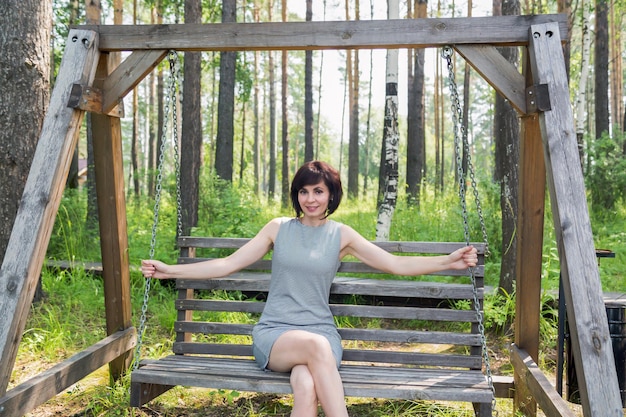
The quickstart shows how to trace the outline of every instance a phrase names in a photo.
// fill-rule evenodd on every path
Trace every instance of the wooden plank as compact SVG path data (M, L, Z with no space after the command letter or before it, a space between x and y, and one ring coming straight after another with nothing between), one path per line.
M67 107L72 84L90 84L95 74L95 67L99 56L97 35L93 31L71 30L60 68L51 97L50 105L44 119L41 133L5 254L0 273L0 309L4 318L0 322L0 395L5 394L12 371L18 348L45 257L47 247L71 162L84 112Z
M129 328L109 336L79 353L43 372L9 391L6 396L0 398L0 416L5 417L25 415L35 408L58 394L114 359L133 349L136 342L136 332L134 328Z
M434 254L448 254L461 247L465 246L465 243L459 242L430 242L408 241L387 241L383 242L377 241L370 242L390 252L399 253ZM180 247L210 248L221 249L238 249L252 239L248 238L233 238L182 236L178 238L177 245ZM478 254L485 254L485 247L484 243L476 242L471 243L477 250Z
M495 90L508 100L513 107L519 112L523 114L527 113L526 107L525 86L524 78L516 68L502 56L495 47L488 45L455 45L455 49Z
M122 146L121 119L103 114L93 113L91 117L96 190L97 194L101 256L102 260L107 329L107 334L112 334L118 331L132 326L132 318L126 210L125 199L125 181L123 169L124 160ZM101 54L93 86L103 89L103 84L115 64L107 54ZM132 351L127 356L117 359L110 364L110 373L115 380L121 377L129 367L132 360Z
M240 23L159 25L106 25L85 27L100 32L102 51L141 50L153 49L187 51L272 50L333 49L368 49L377 48L388 49L444 46L450 44L491 44L495 46L528 45L528 29L532 24L557 22L561 33L561 39L567 39L568 26L565 15L520 15L489 17L377 20L343 21Z
M511 346L511 361L516 371L522 375L534 399L539 405L547 417L575 417L575 415L566 402L558 393L528 353L514 345Z
M448 300L449 299L473 299L473 292L471 284L457 284L403 280L385 280L343 277L337 277L331 287L331 294L347 295L393 296L403 298L427 298ZM242 291L249 292L268 292L269 286L270 274L244 272L230 275L229 277L206 280L182 279L177 280L177 288L182 289ZM482 300L484 293L484 288L478 288L478 297Z
M535 361L538 361L539 349L539 333L541 293L542 260L546 175L541 134L538 114L521 117L519 194L517 227L516 300L515 328L514 339L516 344L527 351ZM530 417L536 416L537 410L536 402L529 397L525 379L515 371L514 375L516 388L514 403L514 407ZM527 85L532 85L532 75L529 67L528 53L524 52L523 70Z
M540 125L542 131L553 217L554 221L573 350L578 377L584 416L623 416L622 406L611 342L603 299L587 205L584 181L580 164L569 93L569 89L558 25L553 24L531 26L529 52L535 84L547 84L550 93L551 110L540 113Z
M85 111L100 113L103 113L103 95L101 90L94 87L87 86L83 86L79 84L74 84L72 87L70 98L68 102L68 106L74 108L78 108ZM120 104L114 106L105 113L108 115L114 117L124 117L123 102L118 103Z
M103 82L102 86L104 93L101 112L107 114L114 108L123 104L123 98L138 84L143 80L146 75L152 71L167 54L167 50L151 50L147 51L135 51L118 66L111 73Z

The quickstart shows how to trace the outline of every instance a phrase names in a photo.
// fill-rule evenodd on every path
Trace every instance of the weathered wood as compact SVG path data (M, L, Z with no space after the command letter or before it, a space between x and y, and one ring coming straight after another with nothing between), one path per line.
M153 70L166 55L168 51L162 50L150 50L148 51L135 51L114 69L108 77L103 82L104 97L101 112L107 114L114 108L122 105L124 96L143 80L145 76Z
M59 72L51 97L51 102L44 120L42 130L6 251L0 273L0 310L4 316L0 323L0 395L5 394L14 364L23 331L43 264L47 247L71 162L84 112L66 107L73 83L90 84L94 76L98 57L98 37L93 31L71 30Z
M486 384L484 376L480 371L470 371L443 369L421 369L417 371L405 368L378 366L344 365L340 370L346 396L406 399L445 400L456 397L459 401L482 402L490 403L491 393ZM253 361L243 359L212 358L171 356L158 361L144 362L143 366L132 374L135 391L143 384L158 384L177 385L227 389L256 392L291 393L289 382L289 374L261 371ZM130 403L135 407L141 404Z
M526 381L525 383L532 394L534 399L539 405L547 417L574 417L575 415L566 402L558 393L529 354L515 345L511 345L511 360L515 369L522 377Z
M438 47L450 44L490 44L496 46L519 46L528 44L528 29L532 24L557 22L561 33L561 39L567 39L568 29L566 15L520 15L488 17L337 21L194 24L164 25L117 25L83 26L100 33L102 51L140 50L153 49L187 51L214 51L336 49L386 49L428 47Z
M524 79L517 68L516 68L502 56L495 47L487 45L455 45L455 50L499 93L508 100L513 107L519 112L523 114L527 114L525 91L525 84Z
M530 115L521 118L519 195L517 229L517 259L524 261L516 263L516 309L514 331L514 338L516 345L527 351L535 361L538 361L539 349L539 327L541 306L542 244L536 244L543 241L546 174L538 115ZM530 397L525 378L515 371L514 375L516 387L514 403L514 407L530 417L536 416L537 410L536 402ZM523 71L527 86L532 85L532 75L529 67L528 54L524 52Z
M0 417L9 417L25 415L35 408L63 391L107 363L129 351L136 345L136 332L133 327L114 334L78 353L7 392L6 396L0 398Z
M103 113L103 100L102 91L94 87L84 86L77 84L73 84L70 96L68 103L68 107L77 108L86 111L98 113ZM120 103L109 110L106 114L113 117L124 117L123 103L121 100Z
M121 127L121 119L102 114L95 113L91 116L96 190L97 194L101 256L102 261L107 330L107 334L112 334L118 331L132 326L132 319L126 210ZM110 59L109 54L101 54L93 87L102 88L114 64ZM113 379L117 379L123 375L132 361L132 352L110 363L110 374Z
M611 342L603 300L586 197L583 175L581 170L570 100L567 75L565 67L558 25L553 24L531 26L529 53L535 84L548 84L552 110L540 113L539 119L543 139L551 203L556 235L572 343L584 415L588 417L595 416L623 416L622 406Z

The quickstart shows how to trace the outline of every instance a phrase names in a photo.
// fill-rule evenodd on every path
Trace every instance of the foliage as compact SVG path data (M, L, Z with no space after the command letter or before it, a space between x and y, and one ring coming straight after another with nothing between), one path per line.
M587 186L591 194L591 208L596 216L606 215L607 218L613 216L617 202L624 198L626 190L626 159L624 158L623 147L624 138L622 136L611 138L608 133L604 133L601 138L591 142L590 147L590 154L591 164L588 172L586 176Z

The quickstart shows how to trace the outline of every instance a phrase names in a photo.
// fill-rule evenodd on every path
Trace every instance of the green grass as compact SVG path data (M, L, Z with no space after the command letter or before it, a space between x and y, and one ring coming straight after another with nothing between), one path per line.
M16 384L105 337L105 317L103 287L100 279L79 270L69 273L43 269L42 277L43 289L47 295L43 301L33 305L20 347L11 385ZM212 391L176 388L151 403L150 408L160 415L172 416L213 415L270 416L289 415L290 397L245 394L231 391ZM201 222L193 234L219 236L251 236L273 217L280 215L291 216L291 210L265 204L249 194L230 189L212 190L203 197ZM419 209L400 200L394 216L390 240L463 241L463 223L456 195L452 193L437 195L426 189ZM128 377L109 387L105 368L48 402L78 415L91 416L138 416L157 415L128 408ZM84 192L70 192L64 196L48 251L48 258L74 260L99 261L98 238L84 223L86 213ZM626 283L626 263L621 261L626 252L626 208L621 202L610 216L592 216L591 223L596 247L613 250L617 257L600 260L600 276L604 291L622 291ZM544 237L542 279L541 352L540 365L549 371L556 342L555 298L560 269L550 211L547 203ZM142 357L161 357L171 353L176 313L174 308L175 292L159 281L153 280L148 304ZM369 416L455 416L472 415L466 404L439 404L430 402L388 401L369 399L349 399L350 415ZM515 309L514 294L485 297L485 320L491 351L505 351L510 340ZM152 200L141 199L127 203L130 262L135 268L141 259L148 257L152 233ZM500 256L499 210L492 190L486 190L483 203L492 253L486 264L486 284L494 287L498 285ZM346 200L332 218L350 225L369 239L375 238L376 208L372 198L352 202ZM175 262L177 254L174 242L176 215L170 197L163 200L154 256L167 262ZM138 322L144 297L144 280L135 269L131 274L131 299L134 316ZM472 240L481 241L478 221L473 214L468 223L473 230ZM510 416L510 400L502 400L497 407ZM506 364L500 365L499 372L511 374L511 367ZM341 326L350 326L350 322L341 322Z

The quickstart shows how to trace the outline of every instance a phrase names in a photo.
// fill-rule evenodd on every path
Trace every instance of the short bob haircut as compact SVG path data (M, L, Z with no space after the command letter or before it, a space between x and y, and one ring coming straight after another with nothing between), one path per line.
M303 211L298 201L298 192L305 186L318 184L323 181L328 188L330 193L329 204L325 216L326 218L337 209L341 201L343 195L343 191L340 176L338 171L327 163L320 161L310 161L301 166L296 173L292 181L290 193L292 205L296 213L297 219L302 215Z

